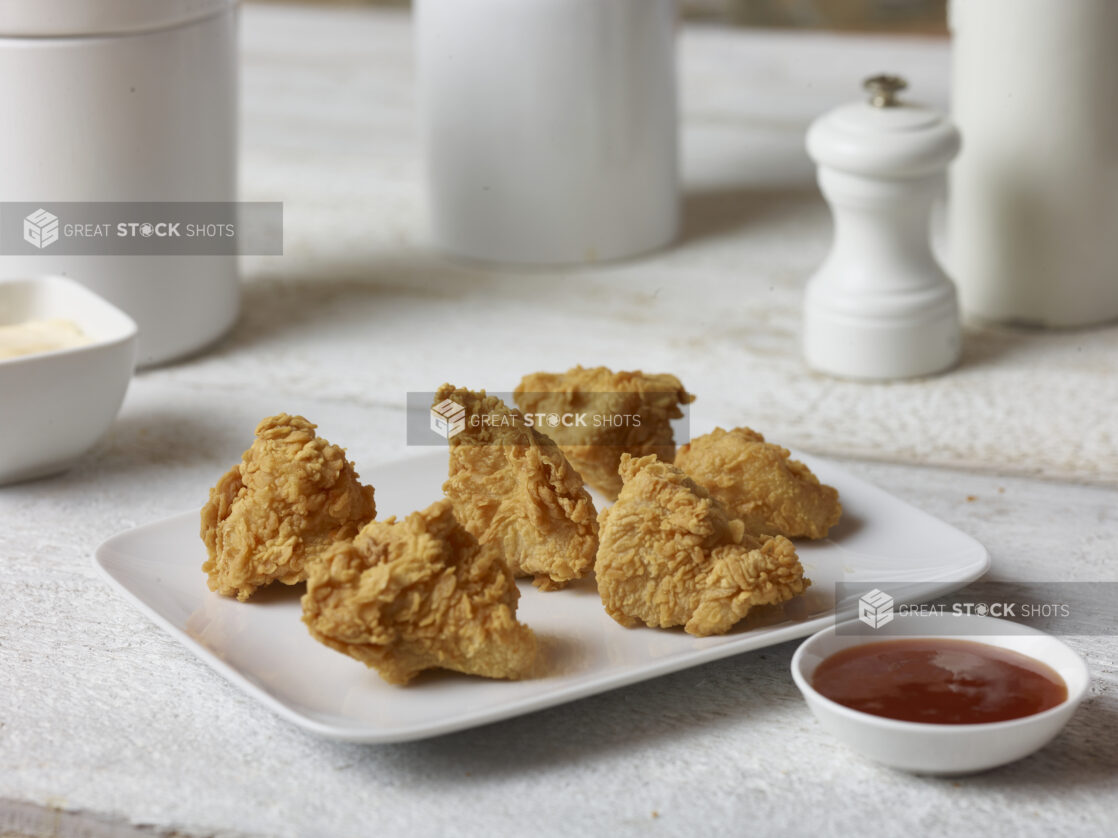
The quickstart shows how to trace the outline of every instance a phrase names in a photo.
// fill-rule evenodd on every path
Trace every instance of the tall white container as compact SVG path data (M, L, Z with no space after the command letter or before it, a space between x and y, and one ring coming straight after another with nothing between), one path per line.
M1048 326L1076 326L1118 319L1118 3L1113 0L953 0L949 14L954 37L953 110L963 138L962 152L951 171L949 213L951 263L965 312L983 319Z
M43 3L0 1L0 111L4 116L0 140L0 202L107 202L234 201L236 194L236 0L53 0ZM148 365L186 355L214 341L230 328L239 310L236 256L52 256L46 248L40 256L0 256L0 276L64 274L82 283L129 313L139 323L139 363Z
M675 54L676 0L416 0L420 127L426 156L431 234L435 247L457 255L489 261L545 264L589 262L627 257L665 245L675 237L679 223Z

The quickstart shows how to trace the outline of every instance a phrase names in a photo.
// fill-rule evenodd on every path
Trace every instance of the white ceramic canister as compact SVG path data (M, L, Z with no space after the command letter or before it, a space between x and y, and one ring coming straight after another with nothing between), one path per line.
M1077 326L1118 319L1118 3L1113 0L953 0L949 11L954 40L953 112L963 138L962 153L950 172L949 249L964 312L986 320L1048 326Z
M628 257L669 244L677 234L679 218L675 36L677 12L675 0L416 0L420 129L426 158L431 234L433 246L452 254L486 261L539 264L579 263Z
M5 116L0 138L0 202L115 202L234 201L236 194L236 0L53 0L41 3L24 0L0 0L0 107ZM46 248L40 256L0 256L1 276L69 275L129 313L139 324L139 364L152 364L183 356L213 342L231 327L239 311L236 256L128 255L52 256Z

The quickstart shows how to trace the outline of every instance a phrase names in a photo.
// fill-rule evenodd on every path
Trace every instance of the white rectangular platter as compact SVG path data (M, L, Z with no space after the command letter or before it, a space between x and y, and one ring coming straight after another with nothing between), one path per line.
M990 565L987 551L971 537L822 459L797 454L823 481L839 489L845 516L826 540L797 543L800 558L813 584L803 596L778 608L758 609L725 637L694 638L680 630L624 629L605 614L592 577L560 592L542 593L523 581L518 617L538 633L543 658L540 676L518 682L496 681L446 672L425 672L406 687L390 686L362 664L313 641L300 619L302 587L272 586L244 604L209 592L201 568L206 551L199 537L199 514L193 511L116 535L98 549L94 561L107 578L147 615L221 675L283 717L317 735L345 741L384 743L426 738L519 715L718 659L805 636L829 624L835 617L834 584L840 581L894 582L918 591L921 600L949 593L980 577ZM375 485L378 517L403 516L438 499L446 472L446 452L360 470L363 479Z

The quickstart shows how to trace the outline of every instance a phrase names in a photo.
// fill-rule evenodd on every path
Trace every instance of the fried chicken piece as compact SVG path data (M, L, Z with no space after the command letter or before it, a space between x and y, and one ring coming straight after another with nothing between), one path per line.
M518 622L515 615L519 593L511 572L495 545L482 545L455 520L451 503L444 499L398 523L395 518L368 524L352 542L339 544L310 570L306 594L302 597L303 619L315 639L376 669L385 681L403 685L425 668L442 668L493 678L519 679L530 672L538 646L532 630Z
M300 416L281 414L263 420L256 429L256 438L240 462L218 481L201 512L201 535L210 556L201 568L207 573L210 590L245 601L258 589L276 580L291 585L305 580L308 565L327 551L335 542L352 539L375 515L374 488L360 484L352 463L347 461L344 450L316 436L316 426Z
M726 506L731 515L744 521L747 531L755 535L782 535L789 538L823 538L842 516L842 509L837 490L821 483L805 464L790 458L790 452L783 447L765 442L763 435L743 427L727 431L719 428L680 447L674 463Z
M601 543L596 564L597 585L607 613L620 624L631 627L642 622L651 627L681 626L696 637L725 633L755 606L781 603L803 592L809 584L791 542L781 536L759 539L746 534L742 521L730 517L725 508L679 469L651 455L635 460L625 453L619 465L623 486L616 504L600 513Z
M465 408L465 428L450 439L449 478L442 487L464 527L483 544L495 544L515 575L534 577L534 584L542 590L556 590L592 571L598 544L598 527L595 507L579 476L553 441L526 423L519 411L509 408L498 398L444 384L435 395L435 405L449 400Z
M577 366L564 373L535 373L524 376L513 394L517 404L524 413L540 417L583 417L582 425L540 425L557 444L586 482L611 500L615 499L622 486L617 467L624 452L637 457L655 453L662 461L671 462L676 452L670 420L683 417L679 405L693 402L695 397L686 391L677 377L667 374L646 374L640 371L614 372L605 367L587 368Z

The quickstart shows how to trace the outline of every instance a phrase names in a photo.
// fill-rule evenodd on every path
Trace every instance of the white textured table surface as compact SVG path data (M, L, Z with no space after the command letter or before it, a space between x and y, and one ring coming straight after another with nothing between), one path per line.
M1107 636L1070 638L1094 669L1091 695L1063 735L1035 757L988 774L951 781L908 777L862 761L829 738L812 720L787 674L793 643L741 656L486 728L413 744L371 747L321 742L273 716L196 661L110 590L90 567L92 549L113 532L200 504L210 484L244 450L257 419L276 410L300 411L327 427L338 403L363 406L368 422L337 434L362 467L400 455L404 393L451 382L509 390L523 371L596 363L676 372L696 394L694 426L749 423L780 441L840 459L849 469L974 535L991 549L995 579L1118 580L1118 330L1022 332L969 328L961 367L934 380L863 386L824 379L803 369L796 344L802 282L827 250L830 223L800 141L811 116L856 94L857 80L880 69L901 72L928 102L945 106L948 55L944 43L692 29L681 36L687 222L680 246L640 261L579 271L498 273L451 265L423 250L418 161L413 143L410 23L403 13L248 6L244 11L244 195L287 205L287 256L247 262L244 317L235 334L206 356L138 376L114 431L80 467L60 478L0 489L0 553L5 592L0 609L0 833L86 835L176 832L225 835L806 834L1099 834L1118 814L1118 642Z

